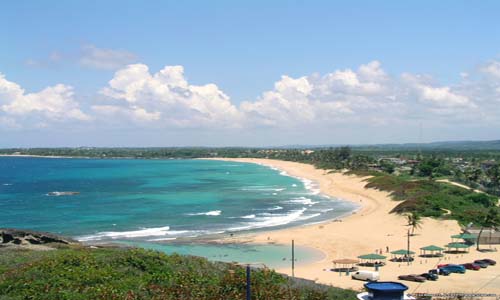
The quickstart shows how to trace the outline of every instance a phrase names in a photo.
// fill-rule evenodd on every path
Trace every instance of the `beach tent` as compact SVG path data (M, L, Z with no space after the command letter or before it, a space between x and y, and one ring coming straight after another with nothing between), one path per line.
M450 243L444 246L448 248L448 252L453 252L451 251L457 252L461 252L466 251L467 253L471 245L469 245L462 243ZM453 249L455 250L452 250Z
M416 253L410 250L409 252L407 249L401 249L399 250L391 251L390 253L392 254L393 258L391 258L391 261L398 261L396 262L404 261L408 261L408 260L412 261L413 260L412 256Z
M367 254L358 256L358 257L361 261L360 265L369 266L384 265L385 263L386 256L381 255L371 253L373 254Z
M452 235L451 238L456 239L477 239L477 236L473 234L466 233L462 233L460 234Z
M427 246L420 248L421 252L420 256L425 257L438 257L443 256L442 251L446 250L445 249L434 245L431 245ZM430 254L426 254L429 250Z
M346 258L348 259L341 259L333 260L334 267L331 271L340 272L354 271L357 269L354 265L358 263L360 261L356 259L350 259Z
M473 234L466 233L462 233L460 234L452 235L451 238L452 238L452 242L455 242L454 239L461 239L467 242L474 243L475 240L477 240L477 236Z
M399 250L389 252L394 255L412 255L416 253L410 250L409 252L407 249L401 249Z

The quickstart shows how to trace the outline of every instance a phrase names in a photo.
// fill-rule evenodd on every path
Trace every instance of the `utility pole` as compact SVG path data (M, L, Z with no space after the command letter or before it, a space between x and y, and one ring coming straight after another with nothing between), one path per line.
M408 235L407 242L407 265L410 265L410 229L408 229L407 237Z
M294 245L294 240L292 240L292 277L294 277L294 264L295 260Z
M251 300L251 272L250 265L247 265L246 268L246 300Z

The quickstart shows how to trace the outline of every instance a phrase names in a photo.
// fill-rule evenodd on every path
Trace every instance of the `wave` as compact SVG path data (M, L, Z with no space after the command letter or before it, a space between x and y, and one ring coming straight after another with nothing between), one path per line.
M303 183L305 188L312 193L312 194L317 195L321 193L321 191L316 183L311 180L303 178L300 178L300 179Z
M272 192L280 192L286 190L286 188L282 188L282 187L277 188L276 186L246 186L248 187L240 188L240 190L247 191L255 191Z
M280 206L274 206L274 207L267 209L271 211L277 210L280 210L284 208Z
M248 215L240 217L240 218L245 219L252 219L256 217L256 215L254 214L250 214L252 215Z
M70 191L54 191L46 194L48 196L69 196L76 195L80 194L80 192Z
M208 216L218 216L223 212L220 210L216 210L212 211L197 213L189 213L186 215L195 216L199 216L203 215Z
M4 183L1 185L6 186L11 186L14 184L10 183Z
M319 213L305 216L303 214L308 209L304 207L303 209L291 211L289 214L279 214L263 213L256 217L254 222L247 223L241 226L229 228L229 231L235 231L255 229L269 227L284 225L297 221L301 221L316 217L320 215Z
M84 236L77 238L80 241L93 241L105 239L133 238L153 236L161 236L181 234L189 231L170 231L170 226L163 226L165 227L148 228L144 228L140 230L128 231L110 231L102 232L92 235Z
M301 197L287 201L287 203L294 203L306 205L312 206L313 205L318 203L320 202L312 201L312 199L304 197Z
M152 242L161 241L165 241L176 240L176 238L174 237L168 237L164 238L161 238L149 239L146 241Z

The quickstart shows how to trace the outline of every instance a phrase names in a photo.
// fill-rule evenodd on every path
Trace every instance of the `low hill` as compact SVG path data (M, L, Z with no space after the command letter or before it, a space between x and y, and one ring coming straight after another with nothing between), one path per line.
M234 299L245 299L246 285L246 271L241 265L211 262L204 258L176 255L167 255L163 253L144 249L118 248L93 249L88 247L64 246L61 250L44 251L23 250L11 247L0 247L0 299L45 299L49 300L64 299L177 299L205 299L209 300ZM252 299L272 300L283 299L321 300L326 299L356 299L354 291L341 289L315 284L309 281L292 279L267 269L253 269L251 273Z

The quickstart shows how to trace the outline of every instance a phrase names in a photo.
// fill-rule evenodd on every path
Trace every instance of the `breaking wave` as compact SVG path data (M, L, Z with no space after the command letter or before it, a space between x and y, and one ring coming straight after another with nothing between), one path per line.
M189 213L186 215L195 216L199 216L203 215L208 216L218 216L223 212L220 210L216 210L212 211L196 213Z

